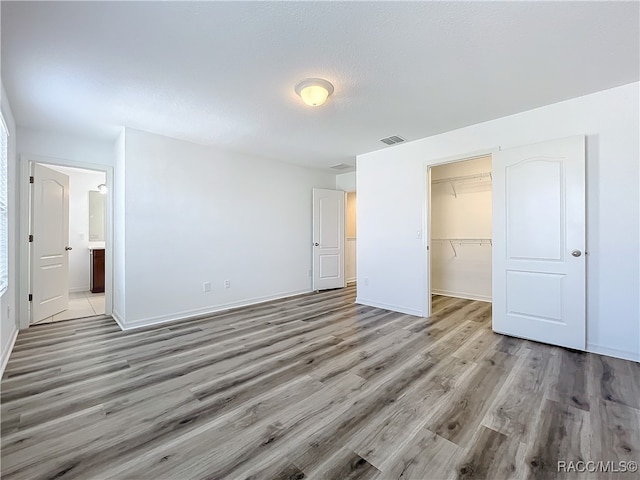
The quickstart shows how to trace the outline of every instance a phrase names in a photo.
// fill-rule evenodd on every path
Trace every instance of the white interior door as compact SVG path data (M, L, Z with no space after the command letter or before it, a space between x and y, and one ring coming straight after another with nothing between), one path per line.
M585 219L585 140L583 135L500 151L493 156L493 248L493 330L500 333L582 350L586 347Z
M68 309L68 248L69 232L69 176L38 164L33 164L33 175L31 220L33 240L31 244L31 291L33 296L31 305L32 309L31 321L36 322Z
M341 191L313 188L313 290L319 290L345 287L345 268L344 264L345 252L345 232L344 228L345 222L345 192Z

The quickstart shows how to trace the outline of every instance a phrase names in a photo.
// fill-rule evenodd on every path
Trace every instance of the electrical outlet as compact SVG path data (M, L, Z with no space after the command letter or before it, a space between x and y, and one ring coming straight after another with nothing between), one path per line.
M363 284L364 286L368 286L369 284L369 279L368 277L364 277L363 280Z
M231 285L230 284L230 280L226 280L225 279L224 284L225 289L229 289Z
M204 282L203 285L203 292L210 292L211 290L211 282Z

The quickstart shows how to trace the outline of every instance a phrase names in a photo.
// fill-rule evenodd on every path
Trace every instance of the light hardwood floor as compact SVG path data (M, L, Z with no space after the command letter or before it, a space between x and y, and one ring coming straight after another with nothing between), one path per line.
M426 319L353 304L356 290L351 287L248 307L190 321L122 333L111 318L69 321L36 326L20 333L1 383L2 477L8 479L98 478L165 479L214 478L333 478L424 479L457 478L638 478L636 474L558 474L558 461L638 461L640 456L640 364L558 348L493 334L490 325L490 304L435 296L432 318Z

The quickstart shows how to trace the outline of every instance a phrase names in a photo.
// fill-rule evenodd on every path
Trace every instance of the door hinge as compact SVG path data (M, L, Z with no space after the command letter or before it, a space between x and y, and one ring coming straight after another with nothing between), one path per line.
M28 237L28 241L31 242L33 242L33 236L31 233Z
M34 295L30 294L28 296L28 300L30 303L33 299L33 296Z
M34 183L34 176L30 176L29 179L29 183L32 184Z

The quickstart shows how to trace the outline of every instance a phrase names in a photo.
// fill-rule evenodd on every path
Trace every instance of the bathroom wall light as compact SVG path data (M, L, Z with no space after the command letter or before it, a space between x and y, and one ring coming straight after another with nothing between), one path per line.
M107 186L104 184L99 184L97 188L98 188L98 191L102 194L106 194L107 192Z
M296 85L295 90L305 103L310 106L321 106L333 92L334 88L332 84L326 80L317 78L311 78L302 81Z

